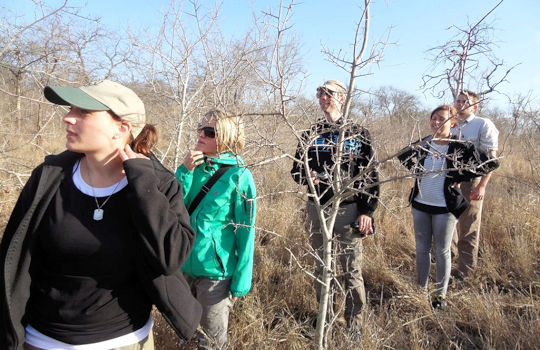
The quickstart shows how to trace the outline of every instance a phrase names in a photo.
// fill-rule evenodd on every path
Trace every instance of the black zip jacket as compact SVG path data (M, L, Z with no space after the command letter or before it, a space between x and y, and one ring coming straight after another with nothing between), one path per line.
M194 242L194 233L189 225L189 217L183 202L183 195L181 187L174 176L151 154L151 160L141 159L131 159L124 162L124 167L128 181L128 200L126 204L132 213L133 226L138 228L134 235L133 245L139 254L136 262L141 282L150 299L181 338L189 339L195 331L201 316L201 307L197 300L193 297L180 269L191 249ZM55 156L47 156L42 164L35 169L24 187L14 208L3 235L0 247L0 331L0 344L2 349L11 350L19 350L23 348L25 328L24 313L29 298L31 281L29 269L32 257L32 249L37 228L54 195L65 176L71 176L73 164L83 155L68 151Z
M341 118L336 124L331 124L326 121L321 121L302 134L302 141L298 144L295 156L296 159L303 161L306 148L307 149L308 163L311 169L327 178L323 179L315 187L318 195L321 196L321 204L325 203L333 197L334 193L330 185L333 174L338 143L339 129L342 124ZM351 179L359 174L374 161L374 153L371 143L371 137L369 131L357 124L352 124L345 132L344 151L340 169L344 180ZM379 188L377 171L373 168L352 185L359 192L352 197L346 199L341 203L345 204L356 202L358 207L358 215L362 214L372 216L378 204ZM307 184L306 175L303 163L294 161L291 174L295 182L303 185Z
M499 160L490 158L489 154L481 149L474 146L471 142L455 141L450 141L446 157L446 165L447 171L440 176L445 176L444 187L444 195L447 209L457 218L468 208L469 204L468 200L464 197L459 187L453 187L453 183L459 183L472 180L476 177L485 175L494 170L499 166ZM424 162L429 153L431 137L427 137L410 145L402 150L398 158L402 164L417 175L414 186L409 197L409 202L412 203L419 191L419 182L425 169Z

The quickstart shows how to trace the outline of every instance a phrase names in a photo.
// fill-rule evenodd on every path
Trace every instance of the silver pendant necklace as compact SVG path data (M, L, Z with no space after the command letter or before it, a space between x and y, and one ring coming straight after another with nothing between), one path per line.
M104 212L103 207L109 200L116 191L119 185L122 181L119 181L113 189L111 194L107 197L101 205L99 203L96 196L95 197L94 187L90 185L96 206L97 207L93 212L93 220L98 221L102 220L104 216ZM87 167L87 176L91 183L91 181L89 169Z
M94 199L97 207L93 212L93 218L95 221L99 221L103 219L104 213L103 207L111 197L112 195L113 194L109 195L101 205L100 206L97 199L94 195Z

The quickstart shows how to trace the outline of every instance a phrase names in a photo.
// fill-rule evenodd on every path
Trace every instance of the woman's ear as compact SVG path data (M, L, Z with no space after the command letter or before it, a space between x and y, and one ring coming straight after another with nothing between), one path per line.
M123 139L128 140L131 135L131 131L132 127L130 122L125 121L121 121L121 123L119 126L118 130L119 138Z

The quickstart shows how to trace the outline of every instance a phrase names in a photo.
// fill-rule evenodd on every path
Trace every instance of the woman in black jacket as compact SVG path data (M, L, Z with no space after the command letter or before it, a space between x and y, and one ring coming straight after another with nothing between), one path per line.
M96 84L77 88L47 86L44 91L46 99L56 104L70 106L70 110L63 118L66 128L66 151L58 155L46 157L45 161L33 171L16 204L4 233L0 247L0 264L3 268L0 277L0 343L3 349L79 349L83 344L85 349L153 349L151 309L154 303L181 337L189 339L197 326L202 312L200 306L192 296L180 270L192 247L194 240L180 185L175 178L150 152L157 139L156 128L146 123L144 105L135 93L123 85L106 80Z
M447 303L446 295L451 268L450 246L454 229L458 218L469 205L467 200L462 194L459 188L459 183L488 173L498 167L498 160L490 159L485 151L474 147L472 143L460 141L451 138L450 129L456 122L456 109L450 105L444 105L436 108L430 115L430 124L433 134L403 149L398 157L402 164L415 173L416 180L409 199L411 203L415 230L417 275L419 285L426 289L429 275L431 247L433 239L435 245L436 267L436 293L432 300L433 308L444 309Z

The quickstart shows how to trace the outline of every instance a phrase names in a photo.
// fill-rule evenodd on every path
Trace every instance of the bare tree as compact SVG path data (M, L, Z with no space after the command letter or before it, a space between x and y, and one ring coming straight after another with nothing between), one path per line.
M493 28L486 20L504 0L500 0L497 4L475 23L462 28L452 24L448 29L457 32L452 39L427 51L435 54L429 71L436 72L424 74L422 88L426 91L430 91L435 97L442 98L449 89L454 100L465 87L465 81L477 83L475 90L479 91L479 95L485 95L494 91L498 85L504 82L514 66L505 69L505 64L503 60L498 58L494 51L495 44L492 37ZM442 72L438 73L439 67L443 67Z
M34 1L34 17L29 19L6 12L0 30L0 65L2 69L2 80L0 84L0 93L6 101L15 101L9 104L7 113L2 116L2 131L10 130L2 135L2 161L10 162L18 151L28 146L35 148L41 153L49 154L53 149L54 142L42 142L47 135L52 141L60 124L55 122L58 115L55 109L46 108L51 104L43 101L43 88L47 85L73 83L79 85L95 80L111 77L114 71L125 62L126 52L120 39L105 31L102 27L99 19L85 16L80 8L69 6L66 0L57 7L51 8L43 1ZM16 164L32 163L35 159L17 160ZM24 157L31 158L34 152L25 152Z
M12 112L16 119L17 123L17 131L21 130L23 88L25 75L30 69L43 59L43 51L39 49L36 40L36 35L40 32L39 28L46 24L48 20L56 18L66 9L67 0L57 8L49 9L45 8L42 2L36 3L36 8L39 9L39 14L32 22L19 25L8 16L14 16L8 12L7 16L3 16L2 32L0 36L0 63L3 68L12 75L12 82L11 86L15 89L10 91L12 96L16 99L15 108Z
M410 173L394 175L384 179L367 182L367 186L359 187L355 184L364 179L369 178L371 173L377 170L384 164L391 161L415 145L411 145L397 152L388 152L389 156L379 160L372 158L363 167L359 174L352 177L342 171L341 165L346 161L347 153L345 145L350 136L349 132L355 125L351 113L351 102L356 93L354 81L362 75L362 70L372 63L379 62L387 42L377 42L368 49L370 18L369 14L370 1L366 0L363 7L361 18L358 24L354 39L352 58L348 58L340 53L336 55L326 49L329 61L338 65L349 72L349 86L343 110L343 121L339 126L339 135L336 142L332 145L336 150L333 156L334 166L325 170L328 175L327 181L333 194L331 198L325 202L321 200L325 193L318 194L312 177L308 175L311 171L307 151L317 136L312 134L306 138L298 138L301 157L294 159L304 170L306 183L308 187L308 196L312 199L317 211L323 237L322 276L315 276L322 285L317 319L316 340L318 348L322 349L327 347L328 334L337 316L331 306L332 295L337 290L347 294L346 288L339 284L338 275L336 271L336 253L334 249L335 238L333 234L340 204L352 197L357 195L372 196L369 189L385 182L395 181L404 177L413 177ZM419 101L405 93L381 90L388 95L382 97L379 103L388 115L394 116L397 120L411 116L417 121L416 114L420 114ZM460 169L473 169L471 164L461 164ZM290 124L293 133L298 137L298 133L294 125Z
M139 58L133 62L140 71L145 80L152 88L155 95L161 98L161 103L165 106L164 113L171 116L170 121L172 125L165 128L174 132L162 157L166 157L172 150L173 164L174 169L178 164L183 151L181 147L186 124L195 119L195 115L202 101L202 95L210 79L204 73L204 62L202 58L204 54L204 42L209 36L218 16L217 12L211 13L206 17L201 18L200 5L193 1L188 2L193 13L186 12L176 1L171 1L169 9L164 15L159 33L154 37L133 37L132 42L138 53L134 56ZM198 32L191 32L190 21L195 22L194 26Z
M382 87L373 92L374 102L376 109L375 113L379 114L382 117L388 117L392 123L396 123L402 125L407 121L416 118L421 111L421 104L417 97L405 91L388 86L389 87Z
M332 155L334 166L325 170L329 177L325 180L333 193L332 197L325 202L321 201L325 193L318 194L314 180L311 176L310 161L307 151L314 141L315 133L309 133L303 137L298 137L300 151L296 153L302 157L294 160L304 169L305 179L309 189L309 195L312 199L317 213L323 240L322 271L322 276L316 276L322 285L320 296L317 320L316 336L317 348L322 349L327 348L328 335L336 316L332 311L332 283L344 293L348 293L345 287L340 285L335 273L335 262L337 255L333 248L334 239L333 234L337 216L342 202L356 195L362 195L369 198L373 194L369 187L378 186L378 180L373 178L373 172L380 164L373 158L369 158L357 175L352 176L343 171L342 165L350 155L345 148L345 144L352 138L364 138L359 134L351 135L351 130L358 130L350 115L352 98L355 91L355 80L361 75L361 71L371 63L379 61L386 43L377 43L368 50L368 45L370 22L370 0L365 0L353 40L352 56L348 58L342 54L337 55L327 49L324 50L329 60L337 64L349 73L348 89L342 112L343 122L338 126L339 132L336 142L332 146L336 152ZM358 185L359 181L365 181L366 177L370 179L361 189ZM363 140L359 142L370 142L370 140ZM329 319L327 313L331 311ZM369 52L366 59L366 52Z
M208 109L218 107L231 112L238 112L246 98L251 84L248 71L257 59L259 50L249 33L239 39L225 39L219 29L219 20L220 8L206 8L197 1L191 0L184 5L172 0L169 8L163 17L161 28L156 35L133 35L131 41L137 53L131 61L133 67L150 87L154 96L162 106L160 113L166 116L162 121L165 125L165 130L172 133L161 157L172 157L172 167L177 167L187 145L193 140L194 134L186 133L186 129L194 131L196 122Z

